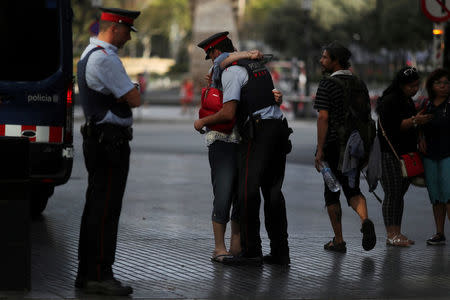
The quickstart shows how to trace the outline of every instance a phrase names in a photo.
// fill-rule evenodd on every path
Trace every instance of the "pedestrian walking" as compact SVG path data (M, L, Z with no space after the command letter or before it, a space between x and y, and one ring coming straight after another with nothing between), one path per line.
M81 223L78 253L79 266L75 286L87 293L94 293L117 296L132 294L132 287L124 285L114 277L112 266L115 260L118 226L124 192L128 175L130 150L129 142L132 138L131 128L133 121L131 107L138 107L141 103L140 93L128 76L117 54L118 49L123 47L126 42L131 39L130 31L137 31L133 26L133 22L141 12L112 8L103 8L100 21L100 31L97 38L91 37L90 43L84 51L78 64L78 82L81 102L86 121L81 129L83 136L83 152L88 173L88 185L86 193L86 200Z
M412 97L417 93L420 83L420 77L416 67L404 67L397 72L395 77L378 101L376 110L378 114L380 126L378 132L379 137L382 161L382 172L381 183L385 194L382 206L382 211L387 237L386 241L387 245L407 247L415 243L414 241L407 238L401 231L402 220L404 204L404 196L410 185L410 179L403 177L400 164L397 156L413 152L417 152L417 127L425 124L431 119L431 115L422 113L424 111L417 112Z
M348 204L358 215L361 219L362 245L365 250L372 250L377 242L373 223L368 217L366 200L359 187L361 162L357 162L354 168L347 172L343 171L343 158L346 152L346 146L350 141L349 134L356 130L352 126L358 119L354 118L355 122L350 122L352 115L348 116L351 101L356 99L345 99L353 95L352 91L357 90L362 99L361 107L365 108L365 100L369 101L367 89L364 83L349 71L351 53L348 49L337 42L333 42L323 48L320 62L323 73L332 75L323 78L319 83L314 104L314 108L318 111L317 128L317 150L315 158L315 167L319 172L324 166L325 161L341 185ZM346 252L346 243L343 238L342 225L341 221L342 215L340 200L340 190L332 190L325 184L324 196L327 210L334 233L334 238L323 246L325 250L340 252ZM370 118L370 103L368 109L356 113L363 113L366 118ZM358 132L360 139L364 137L363 132ZM365 152L369 151L369 145L365 145ZM365 125L370 124L371 119L367 119Z
M450 219L450 112L450 75L448 71L444 69L435 69L429 76L426 82L426 87L429 98L427 103L424 109L424 113L432 115L432 120L423 125L420 132L419 148L424 156L423 160L425 172L426 184L433 211L436 228L436 233L426 241L428 245L438 245L445 244L445 237L444 228L446 216Z
M236 117L242 139L239 149L238 163L239 167L239 202L241 244L242 250L240 254L231 258L224 258L224 262L230 264L251 264L260 265L263 261L260 234L260 222L259 218L260 202L260 189L264 196L264 210L267 230L271 244L271 254L266 256L265 262L286 265L290 264L285 201L281 189L284 177L286 154L290 152L289 129L279 106L282 99L282 94L274 89L270 73L262 62L248 59L243 59L224 70L221 79L223 90L223 106L217 113L195 121L194 126L196 130L200 130L204 127L231 121ZM203 48L209 57L216 57L225 52L235 52L235 47L225 33L220 35L210 43L205 43Z
M181 110L181 115L185 114L190 111L192 104L194 96L194 84L192 79L190 78L185 78L182 83L180 87L180 101L182 109Z

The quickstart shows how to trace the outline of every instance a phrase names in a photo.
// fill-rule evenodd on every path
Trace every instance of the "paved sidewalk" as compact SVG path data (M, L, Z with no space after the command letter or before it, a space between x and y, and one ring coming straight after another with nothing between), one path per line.
M368 198L369 212L376 225L378 236L376 248L369 252L362 250L359 220L347 206L343 207L343 226L349 252L345 254L330 253L323 250L323 244L331 238L331 230L321 196L322 180L311 167L288 164L284 191L287 201L291 256L292 263L290 268L265 265L261 267L231 267L213 263L209 259L213 246L210 218L211 196L207 159L198 155L169 155L148 153L143 155L133 155L120 226L117 259L114 270L118 278L132 285L135 291L132 297L146 299L390 299L447 299L450 294L450 273L449 246L427 247L424 240L432 228L432 219L428 203L421 204L425 194L424 189L412 189L408 192L404 218L405 233L418 244L407 249L389 247L385 245L380 205L372 198ZM86 298L73 288L76 271L77 240L85 187L84 169L77 167L69 185L58 188L42 219L33 223L32 279L33 289L26 297L33 298ZM262 224L263 249L266 254L269 248L267 236ZM65 201L58 200L63 194Z

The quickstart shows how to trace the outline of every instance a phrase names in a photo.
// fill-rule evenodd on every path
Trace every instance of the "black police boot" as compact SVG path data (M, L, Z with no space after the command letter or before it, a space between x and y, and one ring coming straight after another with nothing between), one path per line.
M133 293L133 290L131 286L122 285L120 281L114 278L99 281L89 280L87 281L82 289L82 291L88 294L97 294L113 296L126 296Z
M276 265L287 266L290 264L290 259L289 255L276 255L268 254L263 257L263 262L266 264Z

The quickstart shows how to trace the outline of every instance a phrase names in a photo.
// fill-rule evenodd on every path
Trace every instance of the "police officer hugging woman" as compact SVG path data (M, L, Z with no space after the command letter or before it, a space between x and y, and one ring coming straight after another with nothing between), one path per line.
M206 127L206 144L208 144L214 196L213 215L212 219L216 243L216 248L211 259L215 262L232 265L260 265L264 263L286 265L290 265L285 200L281 190L285 174L286 156L291 150L289 136L292 132L280 108L282 94L275 89L269 72L259 51L237 52L228 36L228 32L220 32L197 44L207 54L206 59L211 59L214 64L211 76L212 83L223 91L223 105L213 113L195 121L194 128L200 132ZM260 190L264 198L265 225L270 241L270 253L264 256L261 248L259 209L261 205ZM226 250L223 238L231 204L233 205L230 251ZM231 133L221 132L215 129L215 125L233 122L236 118L236 125ZM219 212L223 216L220 220L216 218ZM218 221L220 224L220 231L216 230ZM202 105L206 104L203 98Z

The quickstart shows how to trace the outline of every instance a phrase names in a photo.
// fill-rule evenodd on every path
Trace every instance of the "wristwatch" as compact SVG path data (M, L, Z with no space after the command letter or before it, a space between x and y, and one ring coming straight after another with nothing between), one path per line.
M412 120L413 126L416 128L418 125L415 117L413 115Z

